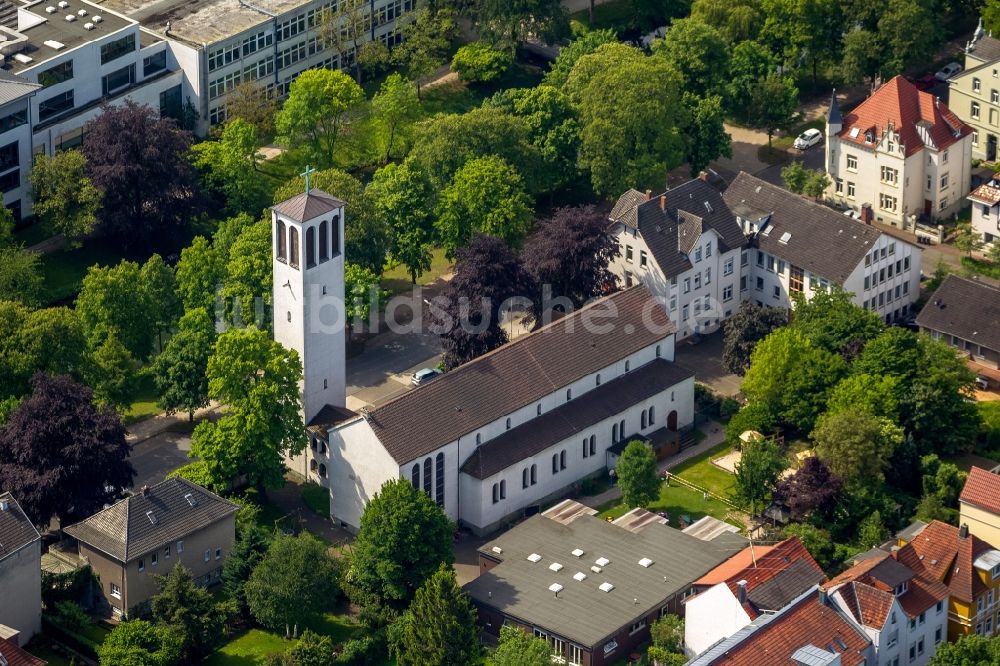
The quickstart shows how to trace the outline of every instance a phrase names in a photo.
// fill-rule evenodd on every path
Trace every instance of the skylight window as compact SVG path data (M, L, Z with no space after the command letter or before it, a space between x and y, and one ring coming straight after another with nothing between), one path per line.
M158 521L157 520L156 516L154 515L153 511L147 511L145 515L149 520L151 524L156 525Z
M783 244L787 244L791 237L791 233L786 231L782 235L779 240L779 243Z
M596 565L602 567L606 566L611 561L604 557L599 557L595 562Z
M197 501L191 493L185 493L184 498L188 503L191 507L195 507L197 505Z
M579 558L584 555L584 551L580 548L576 548L570 553L575 557Z
M608 582L603 582L598 588L603 592L608 593L614 589L614 585Z
M561 591L562 591L563 587L560 583L554 583L548 587L549 591L550 591L557 594Z
M582 572L577 572L573 577L575 581L581 582L587 578L586 574Z
M564 566L557 562L553 562L553 563L549 565L549 570L556 572L560 571L563 567Z
M638 561L638 564L643 567L646 568L650 567L653 563L653 560L652 560L648 558L644 557Z
M860 133L860 129L856 127L851 129L850 136L852 138L856 138L858 137Z
M540 555L536 553L531 553L527 558L530 562L536 563L542 559Z

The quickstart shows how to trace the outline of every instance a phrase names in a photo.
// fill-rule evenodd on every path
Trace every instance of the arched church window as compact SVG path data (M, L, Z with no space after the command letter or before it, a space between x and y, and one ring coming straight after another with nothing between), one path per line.
M532 464L530 470L530 484L535 485L537 481L537 466L534 464Z
M306 239L305 243L306 255L306 268L313 268L316 264L316 232L315 227L309 227L306 231Z
M499 488L500 498L502 500L506 498L506 488L505 481L501 480L499 484Z
M430 498L432 489L432 461L430 457L427 457L423 464L423 489Z
M439 452L436 457L435 468L436 466L435 475L435 498L436 502L439 506L443 506L445 499L444 495L445 489L444 485L445 479L445 457L443 452Z
M321 263L327 261L329 258L329 238L328 234L329 226L327 221L322 221L319 226L319 260Z
M311 449L314 451L318 450L317 449L317 441L315 437L314 437L312 438L311 439Z
M566 452L567 451L563 450L560 453L560 469L562 470L566 469Z
M592 456L596 455L596 436L591 434L590 439L590 455Z
M312 472L316 472L318 468L318 463L319 462L314 459L310 461L310 469Z
M414 464L411 470L411 482L414 488L419 490L420 486L420 464Z
M332 236L331 248L332 256L335 256L340 253L340 239L339 237L340 221L339 215L335 215L332 220L331 225L331 238Z
M646 427L646 420L647 414L645 410L644 409L641 413L641 429L645 429Z
M292 267L299 268L299 236L298 229L294 227L290 227L289 242L290 245L289 250L289 263Z
M287 249L286 226L283 221L278 220L276 228L276 234L275 245L278 259L285 261L287 257Z
M492 486L492 501L495 505L499 500L499 486L495 482Z
M529 469L525 467L522 471L522 488L527 488L529 485Z
M324 456L327 452L327 446L326 442L321 440L319 446L319 453Z
M655 406L650 406L649 411L648 409L649 414L648 421L650 425L653 425L655 418L654 420L655 411L654 413Z
M326 465L320 462L319 467L319 475L322 479L327 477L327 472Z

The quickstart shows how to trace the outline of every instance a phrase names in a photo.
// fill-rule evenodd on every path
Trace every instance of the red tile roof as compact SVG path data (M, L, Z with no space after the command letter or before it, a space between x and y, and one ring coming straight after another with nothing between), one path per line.
M20 648L9 640L0 638L0 656L4 657L9 666L46 666L47 662L32 655Z
M740 575L747 567L752 565L755 557L759 558L773 550L773 546L760 545L752 547L747 547L714 569L708 572L693 584L698 585L713 585L726 581L732 577Z
M1000 184L995 180L982 184L971 192L966 198L992 206L1000 202Z
M898 597L902 609L911 618L917 616L948 596L949 590L945 584L937 580L926 578L891 557L888 552L862 561L831 580L826 589L842 596L856 620L870 627L879 628L883 627L893 604L895 586L906 580L908 589Z
M960 496L960 501L1000 515L1000 475L994 474L984 469L974 466L970 471Z
M728 664L743 666L750 665L777 665L792 664L791 656L800 648L811 645L840 654L842 666L856 666L864 662L865 651L870 647L870 641L863 633L837 610L820 602L817 594L808 594L741 641L713 658L704 662L717 666Z
M949 588L951 595L964 602L971 603L987 589L973 565L976 559L985 552L994 549L991 545L970 534L964 538L960 538L959 529L938 521L932 521L915 539L897 552L897 559L925 577L941 581Z
M866 143L866 131L874 132L876 144L891 122L900 135L907 157L925 148L917 128L918 123L926 123L928 135L938 150L944 149L973 131L943 104L930 94L919 90L902 76L896 76L881 87L864 102L844 117L843 126L838 136L841 140L859 145L873 147L874 143ZM856 127L858 131L853 138L851 134Z

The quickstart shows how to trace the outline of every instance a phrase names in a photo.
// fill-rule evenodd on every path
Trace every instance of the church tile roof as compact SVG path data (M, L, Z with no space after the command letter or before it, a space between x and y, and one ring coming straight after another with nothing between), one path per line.
M238 506L181 477L173 477L155 485L141 490L80 522L65 528L67 534L123 563L128 562L156 549L216 523L237 512Z
M845 116L838 138L842 141L873 149L891 122L899 134L908 157L923 149L925 145L917 126L925 128L935 150L943 150L971 133L972 129L963 122L932 94L919 90L901 75L897 75L879 88L864 102Z
M478 479L485 479L562 441L589 429L594 425L652 397L686 379L692 377L693 373L663 359L657 359L644 366L595 388L547 413L520 425L479 446L462 466L462 471Z
M730 208L741 211L744 216L756 221L765 217L769 219L753 241L758 248L839 285L843 284L873 246L882 233L878 229L843 215L825 206L741 171L722 195Z
M638 285L597 301L573 313L444 374L439 378L370 411L367 416L368 423L388 453L400 464L408 463L542 398L667 337L675 331L664 308L658 304L644 286Z
M39 533L23 511L18 503L9 492L5 492L0 495L0 561L16 552L25 546L40 539Z
M318 189L312 188L308 192L303 193L272 206L272 210L286 217L299 222L308 221L344 206L344 202Z
M960 502L970 504L1000 516L1000 476L978 467L972 466L960 496Z

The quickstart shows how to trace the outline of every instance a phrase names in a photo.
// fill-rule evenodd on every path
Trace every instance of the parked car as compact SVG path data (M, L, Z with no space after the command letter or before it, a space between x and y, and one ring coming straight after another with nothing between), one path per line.
M942 69L935 73L936 78L941 81L946 81L962 71L962 65L956 62L951 62L944 66Z
M934 74L926 74L918 78L910 79L911 83L921 91L928 91L935 87L939 82L937 78Z
M985 391L989 390L989 386L990 387L988 378L980 375L975 378L975 382L976 386L979 390Z
M816 145L822 140L822 134L818 129L810 128L798 136L795 140L793 145L795 149L804 150Z
M437 368L424 368L414 373L411 378L411 384L414 386L419 386L428 382L436 378L443 373Z
M852 209L849 208L843 212L844 215L855 219L859 219L859 217L860 217L858 213Z

